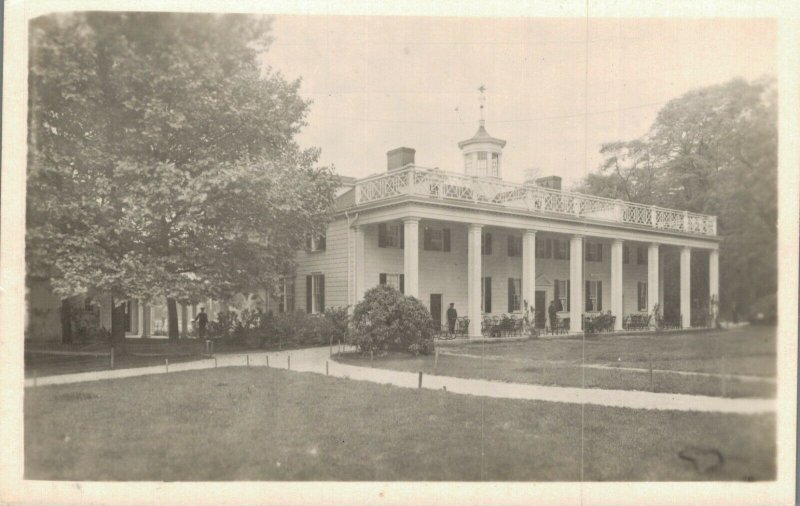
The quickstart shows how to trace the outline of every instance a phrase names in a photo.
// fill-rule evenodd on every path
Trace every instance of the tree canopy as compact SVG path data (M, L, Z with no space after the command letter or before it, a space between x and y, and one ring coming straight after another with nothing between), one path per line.
M193 302L206 297L223 297L268 283L288 269L307 232L323 229L331 213L336 179L330 168L316 167L318 149L301 149L293 138L304 125L309 103L298 95L299 80L291 81L260 62L271 41L269 18L245 15L141 13L79 13L41 17L30 23L28 204L27 260L29 273L48 276L57 292L66 296L89 290L148 300L161 296Z
M598 171L588 176L578 190L598 195L710 214L718 216L718 233L722 239L720 250L720 298L723 308L745 308L759 298L777 290L777 93L774 79L763 78L752 82L739 79L719 85L691 91L665 105L646 134L638 139L603 144L601 151L605 158Z

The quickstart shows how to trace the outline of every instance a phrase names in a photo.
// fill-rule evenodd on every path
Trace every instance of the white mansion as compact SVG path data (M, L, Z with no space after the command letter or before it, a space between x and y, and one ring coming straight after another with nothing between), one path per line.
M506 141L489 136L482 119L476 135L459 143L464 162L463 174L415 166L413 149L402 147L388 152L387 172L346 183L337 200L337 211L324 239L315 237L299 255L295 278L287 279L279 303L280 311L297 307L316 314L331 306L354 306L368 288L385 282L428 304L434 319L442 322L449 303L472 322L480 322L488 315L524 313L526 306L533 308L537 326L551 325L548 307L553 301L559 320L568 318L571 333L580 330L584 315L612 312L615 330L620 330L628 315L652 313L657 303L662 313L675 315L676 327L692 326L692 308L709 313L718 299L718 245L716 217L561 191L558 176L517 184L502 180L502 151ZM692 257L705 263L702 295L691 296ZM481 335L480 325L469 324L469 336ZM674 284L675 297L665 297L665 284ZM671 256L677 261L669 263L664 259Z

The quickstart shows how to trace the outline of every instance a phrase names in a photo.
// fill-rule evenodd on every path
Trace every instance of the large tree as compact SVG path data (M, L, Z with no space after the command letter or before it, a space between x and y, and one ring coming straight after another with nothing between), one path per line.
M289 81L260 62L271 41L269 19L257 16L142 13L80 13L37 18L30 25L28 208L27 257L29 272L48 275L55 290L64 297L86 291L109 292L114 299L167 297L170 314L170 337L178 336L176 301L192 302L207 297L223 297L268 283L289 267L294 251L302 247L305 232L323 229L331 212L335 178L329 169L316 167L318 149L300 149L293 138L304 125L309 103L298 96L299 80Z
M635 140L609 143L602 146L601 151L606 157L598 172L589 175L579 187L580 191L611 197L711 214L718 216L718 233L722 239L720 250L720 287L722 308L743 310L758 298L775 292L777 288L776 252L777 238L777 96L774 79L764 78L750 83L739 79L720 85L694 90L666 104L645 136Z

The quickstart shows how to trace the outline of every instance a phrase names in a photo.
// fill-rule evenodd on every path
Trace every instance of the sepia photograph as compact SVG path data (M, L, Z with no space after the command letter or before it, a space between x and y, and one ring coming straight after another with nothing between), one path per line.
M6 19L5 82L3 146L3 317L4 377L5 417L13 411L19 436L5 451L19 463L16 494L0 488L0 503L137 504L137 484L161 484L199 496L197 502L287 504L451 504L464 487L477 486L472 504L621 504L613 490L665 486L635 502L662 505L670 496L724 504L726 490L743 490L740 505L794 503L797 324L797 168L786 163L784 115L796 126L798 110L778 110L797 95L796 66L785 76L782 38L799 26L768 15L615 15L582 1L567 15L504 3L491 10L401 10L403 6L358 10L330 2L302 8L226 3L202 13L187 3L107 8L28 1L17 12L13 48ZM192 503L188 495L164 495L159 504ZM253 494L260 482L271 494L237 496L234 485Z

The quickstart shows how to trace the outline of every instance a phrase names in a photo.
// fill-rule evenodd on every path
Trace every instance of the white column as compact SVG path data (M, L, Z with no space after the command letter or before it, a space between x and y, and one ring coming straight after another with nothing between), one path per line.
M611 250L611 285L610 290L612 315L615 316L614 330L619 331L623 329L624 312L623 305L623 241L618 239L612 241Z
M404 226L404 277L405 275L404 291L405 295L412 296L419 299L419 265L418 261L419 255L419 218L413 217L403 218Z
M366 288L366 276L365 253L366 242L365 235L365 230L363 225L354 227L355 237L355 299L356 303L362 301Z
M680 301L681 323L682 327L686 328L690 327L691 317L691 292L690 288L691 258L691 248L686 246L681 249L680 258Z
M714 319L718 318L719 310L719 249L714 249L709 252L709 309L712 313ZM716 326L716 320L711 324Z
M647 307L647 312L652 314L654 307L659 301L659 267L660 263L659 258L659 245L656 243L651 243L648 248L648 262ZM660 308L662 313L663 315L663 308Z
M469 333L471 337L481 337L481 287L482 257L481 253L482 235L482 225L470 224L468 230L468 302L467 315L470 321L469 326Z
M570 241L570 332L579 332L582 328L582 317L584 308L583 291L584 282L583 277L583 236L573 236Z
M536 288L535 249L536 232L533 230L525 230L522 239L522 294L523 300L527 302L529 310L529 317L532 321L534 317L535 291Z

